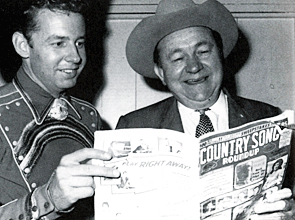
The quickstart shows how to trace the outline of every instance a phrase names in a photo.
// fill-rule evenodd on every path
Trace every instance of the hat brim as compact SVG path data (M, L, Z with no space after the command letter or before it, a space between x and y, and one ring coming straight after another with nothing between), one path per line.
M219 33L222 39L224 57L227 57L237 42L238 36L238 27L231 13L220 3L214 0L209 0L204 3L199 5L171 13L162 15L156 15L143 19L134 29L131 33L127 41L126 48L126 54L128 63L137 73L150 78L157 78L154 72L154 68L153 55L155 47L160 40L171 33L188 27L199 26L207 27Z

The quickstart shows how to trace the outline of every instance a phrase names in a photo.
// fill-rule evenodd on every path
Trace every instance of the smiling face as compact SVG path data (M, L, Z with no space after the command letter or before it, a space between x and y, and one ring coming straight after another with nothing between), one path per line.
M27 74L39 85L55 97L65 90L74 86L75 86L77 79L84 67L86 62L85 41L85 24L83 16L77 13L54 12L47 9L41 9L37 17L38 30L33 32L29 45L29 54L27 59L23 59L23 65Z
M217 100L220 93L223 74L222 58L212 33L211 30L205 27L190 27L172 33L163 38L159 43L157 48L159 53L159 65L155 64L155 72L162 81L170 90L179 102L192 109L201 109L211 107Z

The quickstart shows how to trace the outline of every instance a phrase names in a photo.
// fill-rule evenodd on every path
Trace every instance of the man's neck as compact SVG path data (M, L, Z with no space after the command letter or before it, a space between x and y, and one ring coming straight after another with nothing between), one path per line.
M38 85L44 90L48 93L55 98L58 98L60 95L60 93L54 93L48 90L42 82L36 77L34 73L32 73L31 68L29 68L27 64L25 63L27 62L23 62L22 67L24 71L32 81Z

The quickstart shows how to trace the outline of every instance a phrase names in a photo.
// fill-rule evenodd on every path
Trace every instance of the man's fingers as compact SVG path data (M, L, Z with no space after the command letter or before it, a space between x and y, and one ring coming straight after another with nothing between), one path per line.
M110 160L112 157L110 153L101 150L90 148L85 148L76 151L70 154L64 156L61 160L60 165L64 165L65 166L69 165L78 164L87 160L94 159L106 160Z
M286 200L280 200L282 201L278 201L270 203L263 203L256 205L254 209L255 213L260 214L272 212L286 211L290 211L292 208L292 204L290 199L290 201Z
M90 187L95 188L95 185L93 177L89 176L74 176L76 177L71 176L63 180L62 184L67 185L67 187L75 188L80 187Z
M251 220L268 220L272 219L285 220L290 220L295 219L295 203L293 199L289 199L287 200L283 200L271 203L262 203L260 204L255 206L254 210L257 214L251 215Z
M108 167L104 167L96 165L86 164L78 164L80 165L66 166L59 166L56 171L60 176L66 175L69 176L86 176L103 177L107 177L116 178L120 176L120 172L116 169L115 169Z
M286 218L284 214L282 213L272 213L270 214L265 215L261 215L255 214L250 216L252 217L249 219L254 220L291 220L287 218Z
M265 203L257 204L254 210L255 210L255 213L259 214L263 213L274 212L279 211L284 209L286 205L285 202L286 201L281 200L283 201L279 201L271 203Z
M286 188L283 189L277 191L275 191L271 194L267 195L266 199L262 202L255 205L255 212L259 214L271 212L286 211L292 210L291 209L293 205L293 200L289 199L292 197L292 193L290 189Z
M270 203L273 202L280 201L278 200L288 199L292 197L292 191L290 189L286 188L276 191L269 195L267 195L267 199L266 201Z

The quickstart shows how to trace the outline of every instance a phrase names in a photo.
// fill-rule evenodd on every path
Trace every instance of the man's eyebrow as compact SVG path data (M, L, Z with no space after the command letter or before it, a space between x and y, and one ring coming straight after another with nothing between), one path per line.
M203 41L202 41L196 44L196 47L201 47L199 46L207 45L211 47L214 45L212 42L205 40Z
M45 42L49 42L53 40L64 40L64 39L68 40L70 38L68 37L60 36L56 35L52 35L48 37L45 41Z
M172 59L173 55L177 54L178 53L182 53L183 51L183 50L179 48L175 48L177 49L174 49L168 52L167 57L168 59Z
M173 55L173 54L182 52L183 50L179 48L178 48L171 50L169 53L169 55Z
M55 40L70 40L70 38L68 37L56 35L52 35L48 37L45 41L45 42L49 42ZM85 39L85 36L81 36L77 39Z
M204 41L198 42L195 46L195 48L197 48L204 45L208 45L209 47L213 47L214 44L212 42L205 40ZM174 54L183 52L184 51L180 48L177 48L172 50L168 53L168 57L171 58L171 56L175 55Z

